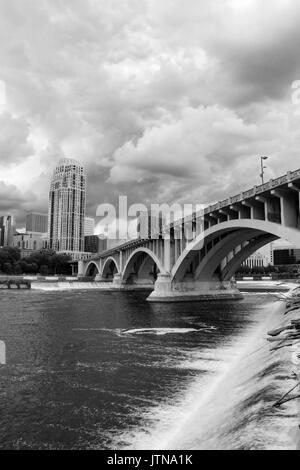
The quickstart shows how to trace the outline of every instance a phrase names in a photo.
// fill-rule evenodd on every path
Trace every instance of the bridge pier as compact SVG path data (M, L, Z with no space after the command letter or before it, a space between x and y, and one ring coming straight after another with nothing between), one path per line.
M101 274L97 274L94 279L95 282L111 282L111 280L109 279L104 278Z
M78 263L78 275L77 273L78 278L81 278L85 276L85 264L83 260L79 260Z
M230 300L234 299L238 300L244 297L233 282L229 281L219 281L215 280L209 281L195 281L193 280L185 282L172 282L171 274L159 274L152 293L148 296L147 300L153 302L169 302L192 301L217 300Z
M116 273L113 278L113 287L118 288L122 288L124 285L123 278L121 273Z

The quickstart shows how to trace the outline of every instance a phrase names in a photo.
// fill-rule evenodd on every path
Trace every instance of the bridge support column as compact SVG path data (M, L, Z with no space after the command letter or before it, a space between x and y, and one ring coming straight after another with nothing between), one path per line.
M84 266L84 262L83 260L79 260L78 263L78 278L83 277L84 277L85 270Z
M120 250L119 255L119 269L121 273L123 270L123 254L122 250Z
M164 266L167 272L170 272L171 270L171 242L169 237L164 239Z
M163 299L168 298L173 295L172 294L172 279L170 274L158 274L157 279L154 285L154 289L153 291L147 299L147 300L152 301L163 301Z
M123 282L123 278L121 273L118 273L114 275L113 282L113 287L121 288L124 284Z
M244 298L233 282L229 281L221 281L214 279L210 281L196 281L196 280L177 282L172 282L172 278L170 274L159 274L154 287L154 290L147 299L148 301L155 302L171 302L194 301L221 300L231 300Z

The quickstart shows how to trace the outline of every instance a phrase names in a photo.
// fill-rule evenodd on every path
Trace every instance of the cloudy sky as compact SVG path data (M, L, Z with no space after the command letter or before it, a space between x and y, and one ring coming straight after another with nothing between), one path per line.
M88 213L93 216L100 202L115 202L119 194L128 194L130 202L211 202L228 196L259 183L259 155L269 155L266 177L271 178L300 167L300 105L292 102L292 83L300 78L300 2L292 0L151 0L0 0L0 213L13 213L22 225L25 211L47 211L48 182L53 168L61 156L75 157L85 165L88 176Z

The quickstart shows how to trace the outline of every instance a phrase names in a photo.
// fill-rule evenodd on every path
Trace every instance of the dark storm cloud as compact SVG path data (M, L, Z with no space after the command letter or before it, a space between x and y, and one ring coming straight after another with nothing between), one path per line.
M15 216L18 222L24 222L24 214L34 208L37 210L40 206L38 201L34 193L30 191L23 192L19 190L16 186L7 184L0 180L0 214L3 213L11 214Z
M70 156L84 163L88 176L88 213L93 215L98 204L105 201L114 203L120 194L127 194L130 201L148 203L154 196L158 202L178 200L208 202L258 182L258 155L265 154L272 156L267 173L270 177L300 165L295 161L300 143L299 118L291 101L291 83L300 77L298 56L300 7L288 0L203 0L199 2L192 0L109 0L26 0L26 15L22 0L2 0L0 7L0 79L5 84L6 98L4 106L0 98L0 177L8 185L14 185L21 196L10 202L8 191L2 191L2 210L16 210L20 214L29 206L47 209L48 184L53 167L62 155ZM35 200L27 195L36 194Z

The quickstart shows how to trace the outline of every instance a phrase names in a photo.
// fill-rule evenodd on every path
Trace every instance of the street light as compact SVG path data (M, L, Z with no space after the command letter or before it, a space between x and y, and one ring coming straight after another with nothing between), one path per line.
M264 166L264 160L266 160L270 157L265 156L261 156L263 157L260 157L261 169L260 178L261 176L262 184L264 184L264 168L265 170L266 166Z

